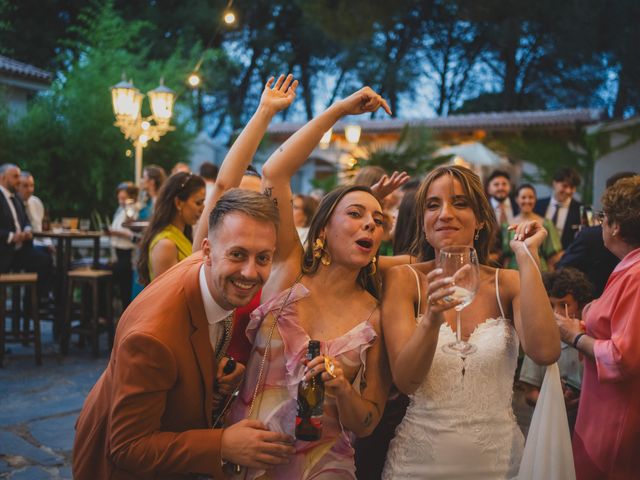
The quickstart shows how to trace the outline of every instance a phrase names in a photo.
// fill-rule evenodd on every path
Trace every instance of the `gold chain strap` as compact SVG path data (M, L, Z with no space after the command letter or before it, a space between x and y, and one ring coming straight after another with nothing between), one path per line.
M253 411L258 392L261 384L265 366L270 350L272 337L279 318L291 295L294 288L301 279L303 274L301 272L291 287L288 293L280 307L277 314L274 319L270 328L264 355L260 367L258 377L247 417L250 417Z

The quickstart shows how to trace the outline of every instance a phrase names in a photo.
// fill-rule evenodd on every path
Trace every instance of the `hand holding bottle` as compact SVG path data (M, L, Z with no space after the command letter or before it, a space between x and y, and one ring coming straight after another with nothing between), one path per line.
M320 356L315 358L307 363L307 371L304 377L307 381L313 377L319 375L324 384L326 391L331 395L336 397L345 394L351 390L351 385L344 376L344 372L340 363L336 359L325 356Z

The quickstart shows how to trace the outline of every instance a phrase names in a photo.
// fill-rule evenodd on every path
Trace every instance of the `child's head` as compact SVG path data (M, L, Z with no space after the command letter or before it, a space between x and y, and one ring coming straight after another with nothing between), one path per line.
M568 313L569 317L581 318L582 308L593 299L593 295L594 287L583 272L573 268L562 268L554 272L546 272L543 276L543 281L555 313L565 315Z

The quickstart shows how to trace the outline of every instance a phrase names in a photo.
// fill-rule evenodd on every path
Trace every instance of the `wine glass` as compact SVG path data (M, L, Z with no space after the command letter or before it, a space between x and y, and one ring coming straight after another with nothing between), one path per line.
M443 346L443 352L450 354L454 354L464 357L473 353L477 350L476 346L461 339L461 311L471 303L475 296L479 286L479 264L477 254L474 248L466 246L449 246L441 249L439 253L438 264L446 277L452 277L454 292L446 297L445 301L462 300L462 303L454 307L456 311L456 341Z

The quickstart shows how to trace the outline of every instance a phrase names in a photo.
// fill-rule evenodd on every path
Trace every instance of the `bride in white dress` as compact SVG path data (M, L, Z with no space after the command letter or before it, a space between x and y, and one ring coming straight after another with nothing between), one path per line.
M390 445L382 479L490 479L517 477L524 441L510 406L519 345L538 365L552 364L559 356L559 334L547 296L533 258L537 259L538 247L546 238L546 230L535 221L518 225L512 246L518 261L519 271L497 270L487 265L489 245L496 227L495 218L477 175L463 167L449 166L437 168L426 177L416 195L419 223L415 247L427 259L430 244L436 259L441 247L464 244L476 248L480 262L480 285L474 301L462 311L462 339L475 345L478 351L464 358L442 352L442 346L455 340L455 301L448 301L452 279L445 278L432 261L395 267L385 277L383 303L383 331L395 385L410 397L410 406Z

